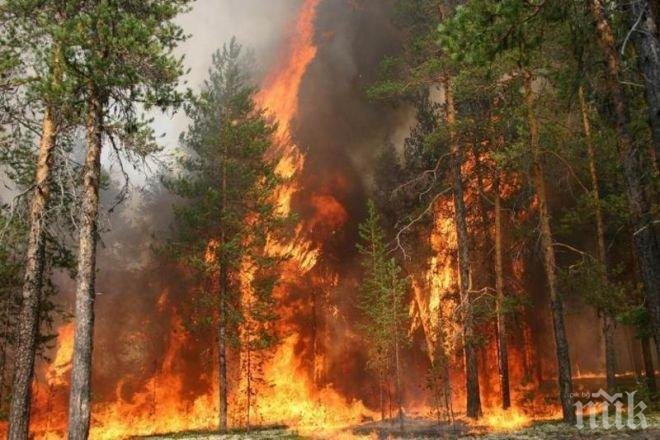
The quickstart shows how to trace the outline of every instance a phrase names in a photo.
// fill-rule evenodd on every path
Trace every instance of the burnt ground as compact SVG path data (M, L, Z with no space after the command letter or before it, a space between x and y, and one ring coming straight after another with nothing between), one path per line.
M558 421L550 421L536 422L530 427L510 432L493 433L488 431L487 427L476 425L468 425L459 421L453 425L436 423L427 419L418 419L406 420L403 432L398 425L390 422L375 422L361 425L352 429L352 433L358 438L399 439L439 439L466 440L470 439L481 440L566 440L578 439L591 440L601 439L606 440L628 439L633 440L660 440L660 413L647 414L648 427L644 429L633 430L629 429L618 430L614 428L610 429L579 429L575 427L566 425Z
M176 439L195 440L264 440L268 439L295 440L386 440L428 439L475 440L571 440L575 439L586 440L660 440L660 413L647 414L648 428L636 430L596 429L580 429L555 421L536 422L530 427L513 432L491 433L487 432L485 427L467 424L459 421L452 425L444 423L440 424L432 420L419 418L405 420L403 432L398 424L390 421L365 423L339 432L307 434L302 435L284 427L270 427L247 432L238 430L223 434L208 432L198 432L176 433L142 437L154 440L172 440Z

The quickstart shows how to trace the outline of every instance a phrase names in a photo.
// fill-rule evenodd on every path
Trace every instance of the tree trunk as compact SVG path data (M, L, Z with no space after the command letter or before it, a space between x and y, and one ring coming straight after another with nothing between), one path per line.
M600 195L599 181L597 173L596 158L595 150L591 133L591 127L588 108L585 97L583 87L580 86L578 92L579 101L588 156L594 211L596 226L596 238L599 264L601 265L601 273L603 286L608 286L608 272L607 255L605 241L605 230ZM614 338L615 326L615 320L609 310L598 310L602 317L602 326L605 349L606 383L608 392L613 393L616 385L616 354Z
M639 366L636 339L633 334L633 332L629 326L624 327L626 339L626 345L628 354L632 367L634 374L635 379L641 379L641 370Z
M402 432L404 427L403 412L403 390L401 378L400 350L398 336L395 342L394 350L395 354L395 366L397 403L398 411L398 415L399 427Z
M14 374L9 418L8 439L15 440L24 439L28 437L32 380L33 376L37 334L39 329L39 309L43 281L44 259L44 238L45 216L50 197L50 179L52 163L52 154L56 144L57 128L51 107L47 105L42 124L42 135L38 152L36 172L30 207L28 242L26 252L25 270L20 313L18 321L18 338L15 356Z
M546 275L551 304L558 370L558 381L564 422L575 424L575 410L572 403L572 381L568 342L566 336L564 318L563 301L558 291L554 245L550 222L550 218L542 155L539 142L539 129L538 122L535 112L535 100L533 88L533 78L531 72L525 71L524 76L525 100L527 109L530 134L530 145L533 157L532 168L532 179L538 201L538 205L541 241Z
M228 385L227 378L226 337L226 328L224 322L226 318L222 317L220 318L222 322L219 324L218 335L219 365L219 429L222 432L227 430L227 420L228 408L227 389ZM224 304L220 307L224 307L225 301L220 301ZM221 316L225 313L221 311Z
M379 401L381 417L381 421L385 421L385 416L384 395L384 375L382 371L379 374Z
M656 19L651 8L651 3L647 0L636 0L638 1L626 2L625 7L628 16L629 26L633 30L630 35L636 50L639 69L644 79L646 100L648 105L649 121L654 144L654 153L656 164L660 157L660 44L658 40Z
M648 388L654 395L657 390L655 376L655 371L651 351L650 341L648 337L643 337L641 340L642 353L644 368L644 372L647 385Z
M640 267L650 319L650 323L658 354L660 350L660 249L655 231L651 209L651 197L645 187L645 176L649 177L650 172L643 162L640 150L636 147L629 129L630 115L624 91L619 81L620 63L612 30L605 14L602 0L590 0L591 10L598 34L599 43L607 61L606 77L608 90L613 100L620 159L626 183L630 214L634 229L633 238Z
M246 399L247 397L246 414L247 412L246 421L247 429L250 430L250 416L252 401L252 372L251 368L252 368L251 356L252 352L250 344L250 340L248 338L247 355L247 385L246 383L247 394Z
M503 258L502 231L502 212L500 190L499 172L493 183L494 199L495 197L494 208L495 224L494 239L495 249L494 256L495 260L496 302L496 307L498 354L498 364L500 384L500 392L502 408L507 410L511 405L508 358L506 317L504 307L505 298L504 285Z
M75 312L74 348L71 377L68 436L69 440L86 440L89 433L91 405L90 401L91 387L91 368L93 344L96 261L97 227L99 204L99 182L100 184L104 101L100 97L96 90L91 90L87 111L87 151L85 160L82 192L79 247L78 255Z
M218 345L219 367L219 431L222 432L227 430L228 425L227 421L228 417L228 391L227 368L227 348L226 344L227 334L227 308L229 303L227 298L228 292L228 283L229 279L228 274L227 259L225 250L227 237L225 226L220 224L221 234L220 279L220 313L218 325ZM221 202L220 215L224 215L227 204L227 162L226 158L227 152L225 148L222 160L222 169L221 184L222 198Z
M470 259L469 242L461 165L462 167L463 156L458 145L455 132L456 114L451 79L446 74L443 78L443 84L445 95L445 121L450 131L451 153L451 176L455 210L454 219L456 228L458 244L459 280L459 288L462 308L464 308L463 325L463 337L466 375L467 407L467 416L471 418L479 418L481 411L478 370L474 331L473 315L470 294Z

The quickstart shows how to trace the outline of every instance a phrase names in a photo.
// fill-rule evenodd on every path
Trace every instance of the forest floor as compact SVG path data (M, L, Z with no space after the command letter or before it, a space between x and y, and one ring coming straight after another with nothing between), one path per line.
M289 440L315 440L319 439L340 440L420 439L485 440L568 440L576 439L585 440L653 440L660 439L660 413L647 414L648 428L635 430L599 429L578 429L556 421L535 422L532 426L515 431L498 433L486 432L485 428L458 422L451 426L447 424L439 425L435 422L427 419L406 419L403 432L398 425L390 422L371 422L330 434L316 433L301 435L284 427L274 427L251 431L235 431L221 435L216 433L204 432L191 432L147 437L151 440L264 440L268 439Z

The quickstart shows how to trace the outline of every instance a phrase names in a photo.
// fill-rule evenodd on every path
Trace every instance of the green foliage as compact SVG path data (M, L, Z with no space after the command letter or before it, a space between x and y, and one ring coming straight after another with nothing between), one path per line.
M385 58L381 63L380 79L367 90L367 94L371 99L392 101L397 102L403 100L415 102L420 92L426 93L429 85L437 82L445 66L445 60L441 57L437 43L436 29L439 18L439 11L445 0L397 0L395 4L394 21L404 32L404 40L403 51L398 55Z
M276 319L272 290L278 281L278 265L282 259L265 253L266 240L277 239L287 219L278 213L274 198L274 191L281 180L275 173L275 163L266 159L275 128L255 105L253 97L256 91L250 81L248 59L243 55L241 46L233 40L213 55L213 65L201 91L186 108L192 124L181 137L182 148L177 154L177 175L163 177L164 185L184 202L175 208L174 238L167 245L169 252L190 270L199 275L196 323L202 325L216 323L222 302L226 305L225 315L233 344L240 345L239 328L249 327L251 333L246 348L256 350L270 347L276 342L271 323ZM227 271L226 298L220 298L218 281L222 269ZM242 274L251 270L255 273L248 286L243 285ZM244 295L250 296L249 307L245 307Z
M364 319L362 327L368 342L368 365L383 381L393 362L394 352L398 344L399 348L406 343L407 337L406 333L408 317L406 303L406 298L409 287L408 280L402 276L402 271L394 258L390 257L386 247L384 233L380 224L381 220L373 202L369 202L367 219L359 227L360 242L357 246L362 258L363 277L358 296L358 304Z
M496 2L484 0L471 0L457 7L451 19L443 21L438 27L440 45L454 62L476 65L492 62L496 58L505 57L526 65L532 52L542 43L543 21L539 18L550 11L552 2L516 0L507 0Z
M652 330L650 329L648 311L646 307L642 304L632 307L627 310L618 317L618 321L623 324L632 327L635 331L636 337L639 339L652 337Z

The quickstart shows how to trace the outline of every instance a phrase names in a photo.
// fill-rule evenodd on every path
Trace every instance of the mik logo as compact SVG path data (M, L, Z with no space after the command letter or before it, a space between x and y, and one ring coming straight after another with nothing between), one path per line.
M621 429L627 428L632 429L646 429L648 426L644 411L648 406L642 401L635 403L635 396L636 392L626 392L627 398L627 403L622 402L623 393L618 393L611 395L601 389L596 393L592 393L589 401L585 403L579 401L574 404L577 414L577 420L576 427L579 429L585 429L584 418L588 414L589 420L588 426L592 429L603 428L608 429L612 428ZM597 416L601 416L600 420Z

